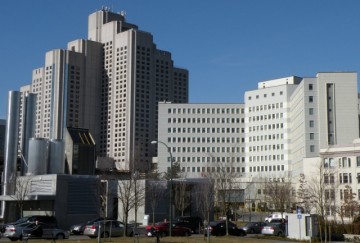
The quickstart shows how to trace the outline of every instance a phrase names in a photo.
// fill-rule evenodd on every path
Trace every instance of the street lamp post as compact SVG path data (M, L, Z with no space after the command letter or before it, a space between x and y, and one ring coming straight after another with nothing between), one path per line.
M160 143L164 145L167 149L170 155L170 179L169 177L170 183L170 190L169 207L170 205L169 214L169 235L171 238L172 234L172 181L173 177L172 173L173 173L172 169L173 165L173 157L170 149L167 144L161 141L151 141L151 144L156 144Z
M135 201L134 208L135 210L134 214L135 221L133 230L134 242L135 242L136 238L138 241L137 236L138 236L137 231L137 213L138 207L137 200L137 182L139 175L139 174L138 170L135 170L134 174L133 172L134 187Z

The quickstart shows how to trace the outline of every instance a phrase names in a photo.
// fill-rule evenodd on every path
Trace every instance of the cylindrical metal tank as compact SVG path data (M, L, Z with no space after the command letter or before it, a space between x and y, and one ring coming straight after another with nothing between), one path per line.
M20 103L20 91L9 91L8 104L8 108L6 128L5 141L4 167L3 188L3 195L10 195L14 194L15 190L16 169L18 146L19 125Z
M22 148L23 160L21 164L21 175L25 175L27 171L28 155L29 139L33 137L34 137L35 133L36 103L36 94L30 93L29 93L25 95L23 105L24 109L23 114L23 127Z
M32 138L29 140L28 167L28 173L26 174L35 175L40 175L47 174L48 162L48 143L47 139L43 138Z
M51 139L49 142L49 149L48 174L62 174L64 173L65 165L65 144L64 140L60 139Z

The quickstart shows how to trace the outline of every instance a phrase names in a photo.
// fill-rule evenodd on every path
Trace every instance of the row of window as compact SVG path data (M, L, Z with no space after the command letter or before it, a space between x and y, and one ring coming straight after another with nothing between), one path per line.
M244 123L244 118L201 118L168 118L168 123L172 123L174 124L179 123L198 124L225 124L223 123L232 124L239 124L241 120L241 123Z
M352 174L350 173L339 173L339 183L342 184L351 184L352 182ZM332 173L328 174L324 174L324 183L327 184L334 184L335 182L335 175ZM360 173L357 173L356 180L357 178L357 183L360 184Z
M279 102L281 103L275 103L266 105L262 105L250 107L248 108L249 112L254 112L258 111L267 110L283 108L283 102Z
M214 137L168 137L168 140L166 140L170 143L219 143L223 141L227 143L235 143L240 141L240 139L241 138L235 137L229 137L222 139ZM243 138L241 141L244 141Z
M241 162L245 162L245 158L243 157L237 157L233 156L229 157L211 156L212 155L205 157L179 157L173 156L173 161L184 162L190 162L213 163L218 163L222 162L224 163ZM167 160L169 162L172 160L170 159L172 158L168 157Z
M352 166L352 161L350 157L341 157L343 158L338 158L338 164L339 168L351 168ZM324 164L324 168L335 168L335 159L333 158L325 158L323 162ZM356 166L359 167L360 167L360 156L357 156L356 159Z
M283 113L272 113L274 114L269 114L253 116L250 116L249 119L250 123L252 121L258 121L267 120L283 118Z
M268 172L275 171L283 171L285 170L285 166L283 165L271 165L267 166L250 166L249 168L249 172L266 172L270 171Z
M183 167L181 168L182 172L196 172L200 173L201 171L205 176L206 171L207 173L216 172L221 172L219 171L223 168L217 167ZM238 167L234 167L230 168L225 168L227 169L227 173L243 173L245 172L245 168L243 166L242 168Z
M271 155L255 156L249 156L249 162L254 162L271 161L275 161L284 160L284 156L283 154L279 155L280 154L276 155Z
M282 139L284 138L284 134L282 133L280 134L273 134L257 136L250 136L249 138L249 142L256 141L273 140L278 139L276 140Z
M275 96L275 92L272 92L271 95L273 98ZM258 99L260 98L260 95L255 95L255 98ZM263 97L265 98L269 95L265 93L264 95L263 93ZM279 95L283 95L283 91L281 91L280 90ZM252 98L252 96L250 96L249 95L248 100L251 100Z
M274 144L272 145L253 146L250 146L249 148L249 152L255 151L259 151L276 150L283 150L284 148L284 144Z
M244 152L245 149L244 148L236 147L172 147L172 152L184 153L188 152L187 153L209 153L213 152L214 154L215 152L220 153L237 153Z
M198 108L169 108L168 110L168 114L240 114L240 111L242 115L244 113L244 109L242 108Z
M280 129L284 128L284 124L282 123L277 123L275 124L270 124L266 125L256 126L249 127L249 132L254 131L272 130L276 129Z
M217 127L219 128L214 127L210 128L211 127L204 128L206 127L199 128L201 127L196 128L192 127L194 128L187 127L189 128L182 127L184 128L168 128L168 132L171 133L172 130L175 134L177 130L179 134L180 133L193 133L191 134L197 133L201 133L214 134L214 135L218 134L233 133L231 134L238 133L236 134L244 133L244 128L239 129L241 128L229 127L226 128L222 127Z

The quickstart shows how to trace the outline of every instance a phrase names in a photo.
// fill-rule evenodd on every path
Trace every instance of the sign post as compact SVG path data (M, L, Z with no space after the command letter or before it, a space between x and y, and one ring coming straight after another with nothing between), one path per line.
M299 237L301 241L301 221L302 217L301 210L300 208L297 208L297 217L299 220Z

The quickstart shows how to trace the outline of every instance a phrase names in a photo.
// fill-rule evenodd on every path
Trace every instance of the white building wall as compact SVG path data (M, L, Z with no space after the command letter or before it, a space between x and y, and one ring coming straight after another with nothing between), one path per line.
M358 106L358 98L357 73L347 73L341 72L343 73L318 73L317 77L318 85L319 112L320 144L320 148L326 148L331 145L328 141L329 116L328 102L332 102L334 106L332 111L334 118L333 122L335 127L334 136L335 145L350 145L354 139L359 137ZM333 85L333 93L329 94L327 91L327 85Z
M249 176L267 178L287 178L289 173L290 153L290 135L291 127L289 98L296 88L298 86L292 83L299 83L299 78L295 77L290 77L279 80L275 80L274 83L267 81L261 89L245 92L245 98L246 116L245 120L246 142L246 171Z
M213 172L218 169L220 163L231 165L238 177L244 175L245 171L244 119L244 104L183 104L159 103L159 127L158 140L166 144L171 150L174 161L179 162L184 175L189 178L197 178L205 176L210 172ZM166 147L162 143L157 143L158 155L158 163L157 167L159 172L167 172L170 166L170 155Z

